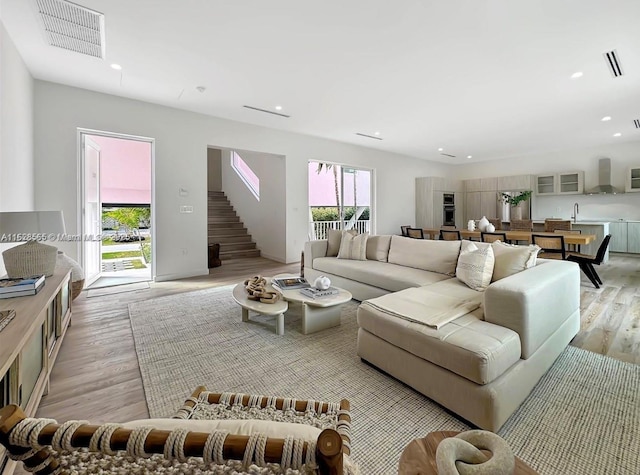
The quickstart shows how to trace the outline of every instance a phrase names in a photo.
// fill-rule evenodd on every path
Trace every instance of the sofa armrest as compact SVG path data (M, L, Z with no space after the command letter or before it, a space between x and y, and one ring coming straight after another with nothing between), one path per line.
M313 269L313 259L320 257L325 257L327 252L328 240L315 240L306 242L304 248L304 267L308 269Z
M540 259L536 266L493 283L487 289L484 294L484 312L486 321L511 329L520 335L522 352L521 357L527 359L569 318L577 314L579 319L580 301L580 271L578 266L571 262Z

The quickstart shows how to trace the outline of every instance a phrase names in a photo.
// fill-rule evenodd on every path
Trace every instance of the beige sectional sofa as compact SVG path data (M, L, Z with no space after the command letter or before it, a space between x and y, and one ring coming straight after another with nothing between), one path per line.
M405 383L479 427L496 432L524 400L539 380L579 330L580 275L578 266L570 262L539 259L523 259L529 267L522 270L513 268L513 261L505 258L503 252L523 253L523 249L508 248L500 243L491 245L495 251L494 281L483 291L473 290L455 276L461 241L416 240L397 236L372 236L367 241L366 260L341 259L336 256L335 245L325 240L308 242L305 246L305 276L311 281L320 275L327 275L334 285L348 289L361 303L357 311L358 331L357 353L361 358ZM458 311L452 320L435 328L419 322L422 313L432 312L439 299Z

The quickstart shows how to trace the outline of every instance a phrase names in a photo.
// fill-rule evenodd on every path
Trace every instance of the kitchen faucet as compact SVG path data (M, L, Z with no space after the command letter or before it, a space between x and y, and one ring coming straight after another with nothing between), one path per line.
M576 202L573 207L573 216L570 217L572 218L574 223L577 221L577 216L579 212L579 204Z

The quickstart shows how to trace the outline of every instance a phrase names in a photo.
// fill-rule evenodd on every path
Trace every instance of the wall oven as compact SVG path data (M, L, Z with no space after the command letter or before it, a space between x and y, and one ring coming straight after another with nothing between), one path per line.
M452 193L445 193L443 196L443 226L455 226L455 195Z

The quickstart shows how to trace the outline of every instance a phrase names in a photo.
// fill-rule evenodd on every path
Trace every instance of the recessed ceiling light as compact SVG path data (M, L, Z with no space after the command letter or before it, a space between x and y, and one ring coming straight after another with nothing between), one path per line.
M122 70L122 66L118 64L114 63L110 65L112 69L117 70Z
M439 149L438 147L438 151L441 152L444 150L441 146Z
M577 71L579 72L576 72L571 75L571 79L575 79L579 78L583 76L583 72Z
M472 155L468 155L467 158L467 159L471 159L472 157Z
M618 132L618 133L613 134L614 137L618 137L622 136L622 134Z
M275 105L275 110L279 110L278 111L282 110L282 106L278 105L276 107Z
M600 120L603 121L609 121L611 120L611 116L605 116Z
M373 133L375 134L374 135L378 136L381 134L379 133L381 132L377 131Z

